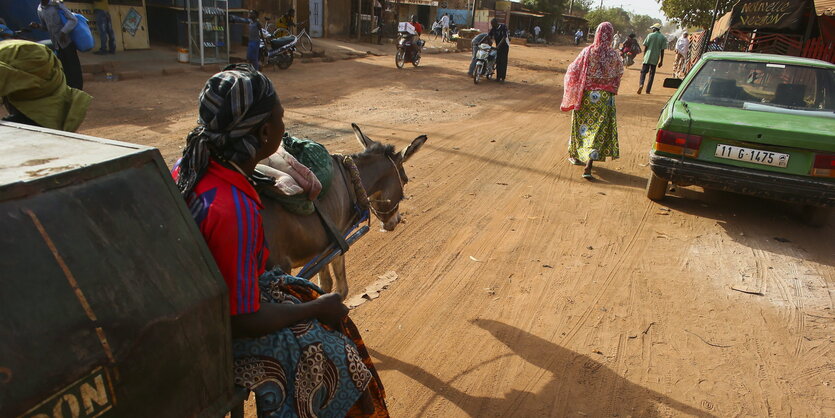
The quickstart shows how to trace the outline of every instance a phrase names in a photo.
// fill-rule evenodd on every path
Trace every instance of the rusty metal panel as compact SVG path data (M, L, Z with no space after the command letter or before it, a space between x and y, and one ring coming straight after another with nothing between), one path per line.
M0 296L0 416L75 416L158 417L219 416L232 395L231 343L226 286L157 149L14 124L0 123Z

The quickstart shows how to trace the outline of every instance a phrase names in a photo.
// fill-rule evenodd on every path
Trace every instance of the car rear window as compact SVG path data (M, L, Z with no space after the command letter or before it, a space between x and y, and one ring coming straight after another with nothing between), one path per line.
M782 113L801 113L811 115L835 117L835 71L827 69L805 66L739 61L714 60L705 63L683 93L680 99L688 102L708 104L720 106L742 108L748 110Z

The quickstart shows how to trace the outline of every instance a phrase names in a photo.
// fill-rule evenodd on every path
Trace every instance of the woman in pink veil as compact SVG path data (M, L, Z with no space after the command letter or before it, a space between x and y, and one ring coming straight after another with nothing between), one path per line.
M569 145L569 161L576 165L585 165L583 178L592 179L591 173L593 161L605 161L607 157L614 159L619 157L616 110L614 97L617 93L624 70L619 52L611 47L615 29L610 22L603 22L597 27L594 43L583 50L567 70L564 83L564 93L561 105L561 111L572 111L572 127Z

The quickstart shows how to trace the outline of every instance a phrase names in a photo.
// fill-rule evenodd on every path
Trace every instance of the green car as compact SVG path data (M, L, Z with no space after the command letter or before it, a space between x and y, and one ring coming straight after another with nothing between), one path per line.
M694 185L801 204L811 224L824 224L835 203L835 65L821 61L796 57L748 53L715 52L705 54L683 80L665 79L665 86L679 88L666 104L658 122L656 139L650 156L651 176L647 185L648 199L659 200L664 199L668 184Z

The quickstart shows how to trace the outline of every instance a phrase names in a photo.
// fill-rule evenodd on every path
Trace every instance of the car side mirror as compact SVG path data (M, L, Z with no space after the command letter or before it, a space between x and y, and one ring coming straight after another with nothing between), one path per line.
M665 78L663 85L663 87L668 88L678 89L682 83L683 80L678 78Z

